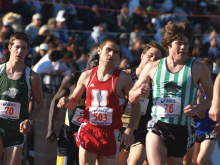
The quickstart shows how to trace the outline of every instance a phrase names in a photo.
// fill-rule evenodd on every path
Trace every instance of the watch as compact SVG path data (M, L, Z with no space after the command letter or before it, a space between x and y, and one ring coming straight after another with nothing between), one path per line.
M33 120L28 119L28 120L31 126L32 124L33 126Z

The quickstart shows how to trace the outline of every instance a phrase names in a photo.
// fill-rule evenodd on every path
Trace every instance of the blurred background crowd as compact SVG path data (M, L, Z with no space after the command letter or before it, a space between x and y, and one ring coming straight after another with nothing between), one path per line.
M141 52L146 44L153 40L161 44L161 38L163 34L165 24L169 21L178 21L189 20L193 28L195 36L193 41L190 45L188 55L200 60L204 57L208 57L213 60L214 64L213 73L220 73L220 58L219 54L220 44L220 39L218 30L220 29L220 2L213 0L118 0L6 0L8 1L0 0L0 15L1 19L0 38L0 60L2 64L9 59L10 53L7 48L10 35L14 32L21 31L26 33L30 39L31 47L25 61L28 66L32 67L37 73L64 76L72 72L85 69L87 62L87 55L92 45L98 43L104 38L111 35L118 37L122 44L123 57L120 66L122 68L127 68L139 65ZM51 80L45 80L46 84Z

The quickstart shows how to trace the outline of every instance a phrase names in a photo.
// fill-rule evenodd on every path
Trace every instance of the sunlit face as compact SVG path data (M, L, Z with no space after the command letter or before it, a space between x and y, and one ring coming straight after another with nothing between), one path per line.
M108 65L114 65L114 67L116 63L120 63L118 62L120 55L120 49L119 45L116 44L112 42L107 42L105 46L101 49L99 46L97 49L97 51L100 56L100 62L105 63Z
M145 58L146 60L146 62L151 61L156 61L162 58L162 54L160 50L156 48L150 48L146 53L141 55L141 59Z
M185 36L179 39L174 40L171 44L171 46L168 46L169 51L169 55L170 55L177 60L185 59L187 57L187 53L189 48L189 41Z
M14 40L14 44L11 46L10 44L8 47L11 54L10 56L10 60L11 58L16 62L24 61L25 56L26 56L29 51L29 47L28 49L27 44L25 41L21 40Z

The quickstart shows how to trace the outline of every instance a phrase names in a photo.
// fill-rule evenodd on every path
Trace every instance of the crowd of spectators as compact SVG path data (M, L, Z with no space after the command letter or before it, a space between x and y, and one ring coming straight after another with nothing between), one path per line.
M104 38L111 35L118 37L122 44L122 49L123 55L121 67L126 68L137 66L140 61L140 56L143 49L146 44L153 40L161 43L161 38L163 34L165 24L169 21L181 21L188 20L193 28L195 36L193 41L190 45L188 55L200 60L204 57L209 57L214 63L214 73L220 73L220 55L219 57L220 41L219 33L220 25L220 5L214 0L189 0L185 1L179 0L79 0L41 0L37 1L25 0L8 0L6 1L0 0L0 14L1 22L0 27L0 55L1 63L5 62L9 59L10 53L8 50L8 43L10 35L14 32L21 31L25 32L30 38L31 47L25 61L28 66L38 73L42 74L57 75L64 76L73 72L85 69L87 62L87 53L93 45L99 43ZM49 81L48 78L45 83Z

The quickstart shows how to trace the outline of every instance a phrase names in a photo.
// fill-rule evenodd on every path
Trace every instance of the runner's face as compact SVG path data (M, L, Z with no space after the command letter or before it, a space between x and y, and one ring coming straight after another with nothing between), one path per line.
M27 54L29 50L27 47L27 43L25 41L21 40L14 40L14 42L13 46L9 45L8 47L11 54L10 57L11 55L10 60L11 58L17 62L22 61L24 61L24 59Z
M169 55L171 55L174 59L179 60L185 59L187 57L187 53L189 48L189 41L185 36L179 39L174 40L171 44L171 46L168 46L169 50Z
M162 58L162 54L160 50L156 48L150 48L146 53L141 56L142 60L144 57L146 60L146 62L151 61L156 61Z
M116 44L112 42L107 42L105 46L102 48L104 49L102 49L98 47L98 52L100 56L100 62L106 63L108 65L114 65L114 67L117 62L117 64L120 62L118 62L120 55L120 47Z

